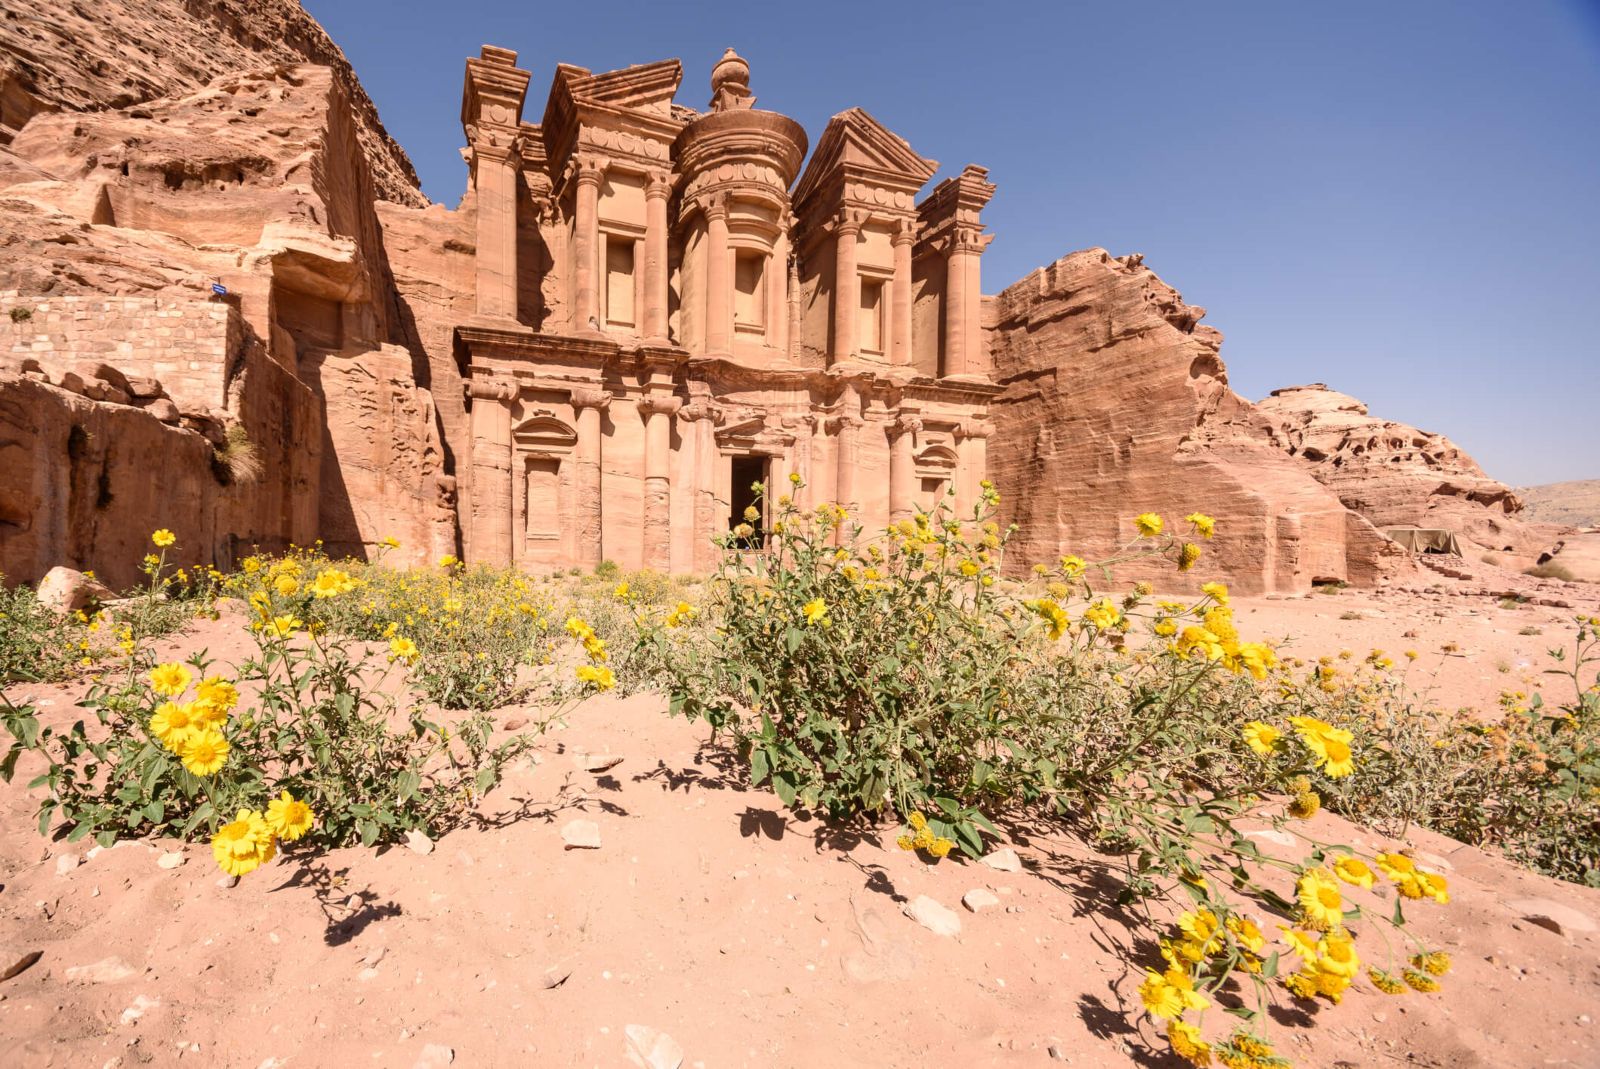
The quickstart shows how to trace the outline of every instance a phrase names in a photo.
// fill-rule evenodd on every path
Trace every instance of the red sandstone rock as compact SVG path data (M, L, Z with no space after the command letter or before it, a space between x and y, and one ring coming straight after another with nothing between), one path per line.
M1448 529L1486 549L1523 552L1545 541L1518 518L1524 506L1511 488L1488 477L1471 457L1444 436L1370 416L1365 403L1320 384L1277 389L1256 408L1275 423L1287 452L1302 462L1313 477L1336 494L1344 505L1362 515L1378 527L1416 527Z
M102 0L89 4L47 0L3 0L0 21L0 144L5 144L35 115L56 111L80 112L130 108L164 97L193 92L223 73L308 61L327 66L352 104L360 142L380 198L417 206L427 203L407 155L388 135L343 53L316 21L293 0Z
M1005 517L1020 526L1008 552L1015 568L1073 553L1092 559L1109 556L1133 537L1132 516L1154 510L1181 529L1181 517L1197 509L1218 518L1218 534L1191 575L1194 583L1213 577L1228 578L1242 592L1303 590L1319 579L1373 583L1400 557L1363 517L1351 512L1278 447L1269 422L1229 388L1219 353L1221 333L1199 324L1205 310L1188 305L1134 256L1118 258L1099 248L1068 255L990 299L990 341L996 380L1007 387L995 406L996 442L990 453L990 474L1005 496ZM1170 564L1127 566L1118 575L1174 581Z

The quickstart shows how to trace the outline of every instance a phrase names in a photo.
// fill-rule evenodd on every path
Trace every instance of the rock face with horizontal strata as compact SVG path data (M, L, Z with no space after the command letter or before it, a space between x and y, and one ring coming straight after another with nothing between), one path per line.
M1219 533L1188 582L1224 575L1242 592L1303 590L1319 579L1373 583L1402 562L1394 548L1361 517L1347 509L1277 445L1271 423L1229 388L1220 355L1221 333L1200 323L1205 309L1190 306L1135 256L1114 257L1101 248L1066 255L990 299L988 324L995 379L1007 387L995 407L996 436L990 448L991 476L1004 494L1004 518L1019 525L1007 557L1018 568L1071 553L1092 559L1108 557L1133 537L1132 516L1157 511L1174 524L1191 511L1204 511L1218 519ZM1168 589L1177 581L1169 563L1143 563L1119 568L1119 577L1157 579Z
M1485 549L1525 552L1543 544L1539 532L1530 532L1522 519L1523 503L1514 490L1488 476L1472 458L1442 435L1369 415L1367 404L1319 383L1278 389L1257 404L1257 410L1273 421L1284 447L1320 483L1333 492L1343 504L1381 528L1398 527L1440 528L1452 531Z

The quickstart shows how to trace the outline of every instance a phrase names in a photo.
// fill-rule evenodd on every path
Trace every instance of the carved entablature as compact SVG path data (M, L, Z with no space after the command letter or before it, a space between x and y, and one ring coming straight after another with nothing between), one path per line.
M940 182L917 208L920 236L915 255L947 254L951 251L981 252L993 238L982 233L981 211L995 193L995 185L987 181L987 169L969 163L959 175Z
M828 224L845 211L857 214L865 222L897 232L916 217L915 196L938 169L938 162L921 156L864 110L855 107L832 117L794 193L795 211L810 242L827 232Z

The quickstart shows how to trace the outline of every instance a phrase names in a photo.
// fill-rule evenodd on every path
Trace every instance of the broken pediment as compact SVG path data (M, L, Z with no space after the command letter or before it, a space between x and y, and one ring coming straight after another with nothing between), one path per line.
M938 163L915 152L905 140L889 130L863 109L856 107L834 116L825 129L795 192L795 201L799 203L810 199L828 187L847 178L876 179L896 189L918 191L938 170Z

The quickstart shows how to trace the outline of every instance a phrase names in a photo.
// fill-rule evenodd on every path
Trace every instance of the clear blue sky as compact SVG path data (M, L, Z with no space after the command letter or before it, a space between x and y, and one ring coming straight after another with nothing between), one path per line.
M1227 335L1223 352L1235 390L1257 399L1275 387L1319 380L1366 400L1375 414L1451 435L1496 477L1517 485L1600 475L1600 0L1381 0L1377 2L1185 2L676 4L305 0L348 55L391 133L411 155L429 197L454 206L465 182L458 112L464 60L486 42L513 48L533 74L528 113L538 119L556 61L602 70L674 56L684 61L683 104L705 107L711 63L730 45L749 60L759 105L796 117L815 138L830 115L859 104L951 172L972 161L988 166L1000 190L985 215L996 238L984 260L985 292L993 292L1068 251L1099 245L1119 254L1135 251Z

